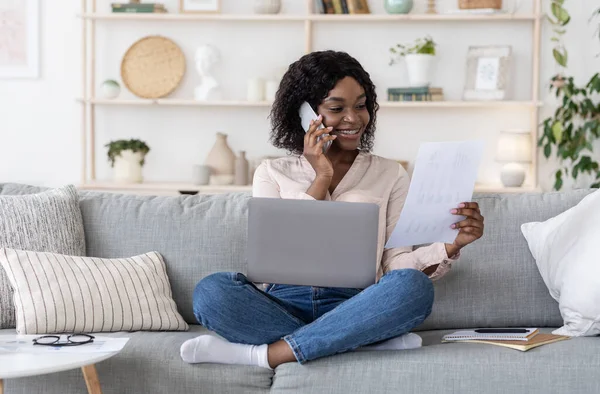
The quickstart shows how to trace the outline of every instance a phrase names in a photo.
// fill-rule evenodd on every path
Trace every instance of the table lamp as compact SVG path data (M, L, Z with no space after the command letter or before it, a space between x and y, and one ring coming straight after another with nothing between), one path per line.
M498 140L496 158L497 161L507 163L502 167L501 174L501 181L505 187L521 187L525 181L526 171L522 163L527 163L531 162L531 156L532 152L531 145L531 136L529 130L512 129L502 131Z

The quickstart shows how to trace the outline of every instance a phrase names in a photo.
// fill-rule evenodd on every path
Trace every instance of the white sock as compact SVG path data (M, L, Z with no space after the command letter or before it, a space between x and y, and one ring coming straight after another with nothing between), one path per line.
M364 346L356 349L358 351L366 351L389 350L401 350L412 349L421 347L422 343L422 339L419 335L412 333L409 333L393 338L377 344Z
M251 345L232 343L220 338L210 335L202 335L195 338L188 340L181 345L180 352L181 357L185 362L192 363L211 363L228 364L253 365L271 369L268 363L267 345Z

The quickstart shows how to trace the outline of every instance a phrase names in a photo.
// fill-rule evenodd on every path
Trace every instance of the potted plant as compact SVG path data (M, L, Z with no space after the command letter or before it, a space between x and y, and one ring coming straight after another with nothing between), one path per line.
M112 141L105 145L108 149L107 155L112 167L114 168L114 181L120 183L141 183L143 179L142 174L142 167L144 164L146 154L151 150L146 143L137 139L131 139L129 140L120 140Z
M423 38L418 38L413 45L396 44L396 46L390 48L390 52L394 55L390 61L390 65L397 63L400 57L405 57L407 68L410 87L420 87L429 86L431 82L431 74L433 67L433 63L436 52L435 48L436 44L430 36Z
M543 146L544 157L549 158L553 151L562 166L555 173L554 190L560 190L564 182L564 176L571 176L575 180L582 174L586 174L594 179L588 187L600 188L600 166L593 154L593 145L600 137L600 102L597 97L600 92L600 73L594 74L584 86L577 86L573 78L563 74L567 67L568 53L566 49L560 42L559 37L553 37L553 41L558 43L553 50L554 57L561 71L551 79L550 90L559 101L559 105L552 116L544 119L541 126L543 131L537 145ZM549 18L555 26L560 26L557 33L560 37L565 31L564 26L568 24L570 20L569 14L563 6L564 0L553 0L551 4L551 12L555 19ZM600 16L600 8L594 12L593 16Z

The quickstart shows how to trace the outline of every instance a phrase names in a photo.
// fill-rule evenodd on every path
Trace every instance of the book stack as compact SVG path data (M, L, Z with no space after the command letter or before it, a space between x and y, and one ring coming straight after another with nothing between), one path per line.
M444 336L442 342L446 343L451 342L480 343L506 347L522 351L526 351L536 347L568 339L571 337L565 336L542 333L536 328L528 328L526 329L497 329L469 330L459 331Z
M368 5L367 0L315 0L315 9L317 13L324 14L369 14L370 10Z
M404 87L400 88L388 88L388 101L444 101L443 88L427 87Z
M114 13L166 13L167 11L164 4L158 3L140 3L137 1L132 1L128 3L111 3L112 11Z

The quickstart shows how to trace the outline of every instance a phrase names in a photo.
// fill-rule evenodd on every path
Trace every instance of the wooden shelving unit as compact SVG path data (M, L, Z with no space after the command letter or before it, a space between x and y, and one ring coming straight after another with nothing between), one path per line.
M313 13L314 0L306 0L306 13L298 15L285 14L269 15L219 14L181 14L175 13L153 14L117 14L97 12L97 0L82 0L82 13L77 16L82 20L83 84L82 96L78 100L82 105L82 171L81 188L92 190L114 190L147 193L176 193L180 191L206 193L221 193L235 191L250 191L252 186L197 186L186 184L160 183L146 183L139 185L127 185L96 181L96 161L95 114L97 106L150 106L229 107L270 108L271 102L228 101L200 102L190 99L160 99L154 100L132 99L121 99L109 100L97 98L95 94L96 75L95 70L96 36L96 23L141 22L169 22L202 21L250 23L255 22L296 22L304 24L304 48L306 53L312 52L314 24L323 23L400 23L437 22L442 23L465 22L499 22L530 23L532 27L532 76L531 99L527 101L450 101L428 102L396 102L380 101L380 108L389 110L398 109L451 109L455 108L472 109L524 109L530 112L530 125L533 153L531 181L533 186L526 188L509 189L498 186L488 186L478 185L475 191L488 192L517 192L538 190L537 149L539 109L542 104L539 99L539 78L541 34L541 0L531 0L533 4L533 14L521 14L476 15L468 14L415 14L399 15L377 14L355 15L325 15Z

